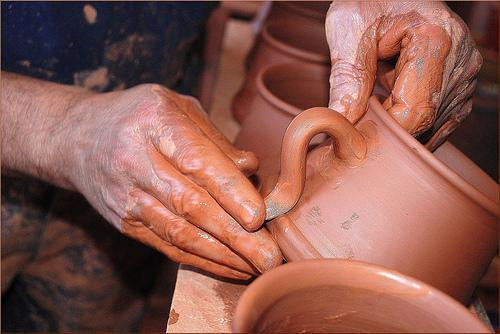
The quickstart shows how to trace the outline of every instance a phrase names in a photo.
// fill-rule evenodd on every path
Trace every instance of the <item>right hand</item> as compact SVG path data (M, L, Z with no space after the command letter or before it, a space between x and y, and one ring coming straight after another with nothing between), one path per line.
M342 113L353 123L360 119L366 111L368 98L371 94L377 75L378 61L385 61L394 57L398 59L394 69L387 71L381 81L386 83L391 92L384 104L384 108L411 134L418 135L428 131L432 134L438 133L438 137L428 146L431 150L439 145L465 118L471 111L476 78L482 63L482 58L465 23L443 3L438 1L420 2L390 1L358 2L346 2L340 1L332 3L326 18L326 35L330 49L332 64L330 80L330 98L329 107Z
M195 98L180 95L159 85L146 84L118 92L88 95L74 103L61 125L66 133L63 146L70 152L71 182L107 220L125 234L155 248L175 261L192 265L225 277L247 279L253 274L266 271L281 264L283 255L266 229L260 228L264 221L265 207L262 198L243 173L256 170L258 163L253 153L236 150L211 123Z

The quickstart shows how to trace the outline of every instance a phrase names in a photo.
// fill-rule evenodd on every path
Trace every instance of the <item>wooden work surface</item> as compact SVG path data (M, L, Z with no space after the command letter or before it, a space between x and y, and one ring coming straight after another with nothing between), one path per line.
M190 333L208 332L227 333L231 332L231 319L238 300L245 289L247 285L239 282L220 279L189 266L181 265L178 271L176 284L173 296L167 327L167 333L192 332Z
M178 271L177 279L168 320L167 333L199 333L203 332L220 333L227 333L231 332L231 322L234 311L239 298L246 288L247 284L241 283L234 281L225 281L198 270L189 266L181 265ZM475 299L470 308L471 312L477 316L493 330L479 299Z

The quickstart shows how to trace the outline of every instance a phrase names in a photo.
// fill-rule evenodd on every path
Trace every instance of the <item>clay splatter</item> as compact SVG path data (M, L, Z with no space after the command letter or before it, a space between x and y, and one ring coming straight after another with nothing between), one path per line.
M83 8L83 14L87 23L91 25L95 24L97 21L97 12L95 8L91 5L90 4L86 4Z
M172 309L169 315L168 324L169 325L176 324L179 318L179 313L176 312L175 309Z

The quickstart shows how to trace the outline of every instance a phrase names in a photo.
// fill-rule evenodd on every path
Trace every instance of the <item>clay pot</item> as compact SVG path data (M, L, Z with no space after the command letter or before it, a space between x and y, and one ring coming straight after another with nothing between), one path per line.
M291 120L303 110L311 107L328 105L329 87L328 79L330 70L328 66L304 63L289 63L269 66L261 70L256 81L257 91L247 103L247 107L250 112L245 119L235 140L234 145L241 149L253 151L259 159L260 165L257 175L262 183L273 185L279 170L279 159L282 139L286 129ZM274 176L266 181L269 175Z
M289 263L274 269L256 279L245 291L238 303L232 325L233 333L283 333L324 332L329 333L352 332L433 332L437 333L450 332L489 332L488 328L466 308L436 289L417 280L379 266L355 261L325 259Z
M432 154L402 128L382 107L376 98L371 97L368 111L355 128L341 115L327 108L314 108L303 112L292 121L284 137L281 158L281 170L277 185L266 198L267 220L279 216L267 225L274 236L287 260L292 261L309 258L340 258L355 259L382 265L421 280L438 288L465 304L498 249L498 184L450 144L446 143ZM334 138L335 145L325 144L311 151L307 158L307 178L305 173L307 141L319 132L326 132Z
M297 23L298 25L314 23L320 24L324 24L327 12L331 2L329 1L274 1L272 5L271 9L266 19L267 22L290 20Z
M247 58L247 74L244 84L234 98L232 104L232 108L233 114L236 120L241 123L251 110L248 106L248 101L251 100L256 93L256 79L259 72L264 67L275 64L300 61L304 62L322 64L329 64L329 50L327 45L323 23L306 22L300 25L293 21L280 21L265 24L257 41Z

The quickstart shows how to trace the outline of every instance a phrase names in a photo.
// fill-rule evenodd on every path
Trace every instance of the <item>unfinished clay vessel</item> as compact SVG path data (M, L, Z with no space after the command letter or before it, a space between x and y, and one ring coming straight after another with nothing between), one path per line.
M376 98L371 97L368 111L355 128L341 115L327 108L314 108L303 112L292 121L284 137L281 158L281 170L277 185L266 198L267 219L277 218L267 224L288 261L310 258L336 258L355 259L382 265L429 283L464 303L468 301L475 287L498 248L498 184L450 144L446 142L432 154L401 127L382 107ZM306 150L308 141L318 132L326 132L333 137L334 146L329 141L308 154L306 175Z
M437 333L452 332L489 332L488 328L465 307L438 290L422 282L376 265L355 261L325 259L295 262L283 265L259 277L245 291L238 303L232 325L233 333L298 333L313 332L317 333L388 332L402 333L433 332Z
M274 1L272 5L271 9L266 19L267 22L290 20L300 25L309 23L324 24L327 12L331 2L329 1Z
M304 62L322 64L330 64L328 44L327 45L323 23L307 22L300 25L293 21L279 21L265 24L255 44L247 58L247 74L243 85L232 101L232 108L233 114L236 120L241 123L251 110L248 105L248 101L250 101L256 93L257 88L256 83L257 76L260 70L265 67L274 64L303 61Z
M261 70L257 78L257 91L247 103L249 114L242 124L238 135L234 142L235 146L241 149L253 151L259 159L260 165L257 175L262 183L274 186L275 178L279 170L279 159L282 139L286 129L292 119L302 111L311 107L328 105L329 84L328 82L330 70L328 66L304 63L288 63L269 66ZM268 175L273 175L269 180Z

